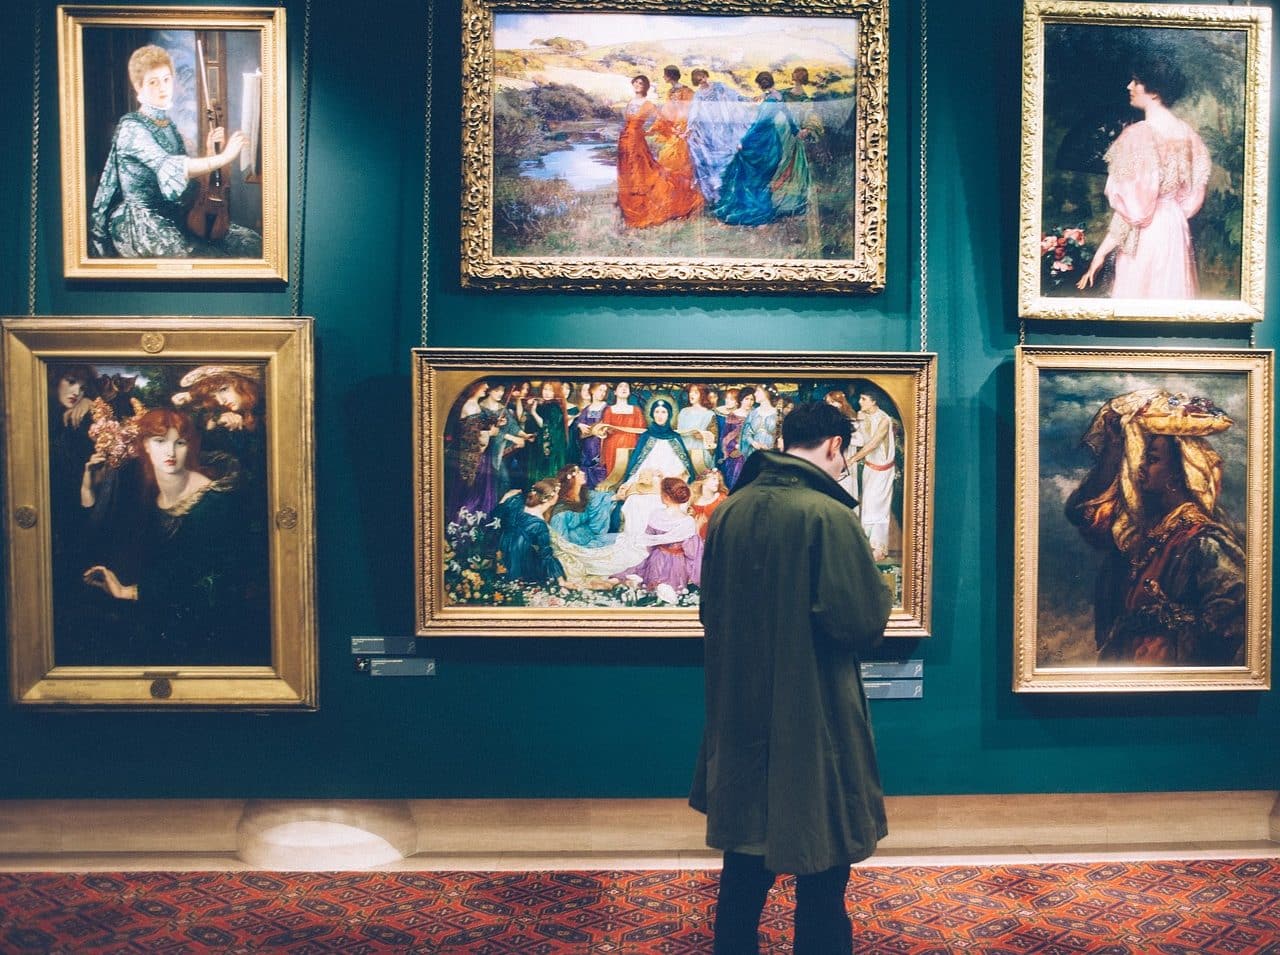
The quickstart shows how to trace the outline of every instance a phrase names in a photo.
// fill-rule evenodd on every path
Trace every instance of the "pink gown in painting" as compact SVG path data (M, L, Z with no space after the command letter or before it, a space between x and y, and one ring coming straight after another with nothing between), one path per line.
M1209 155L1201 138L1184 122L1175 137L1162 136L1147 120L1128 126L1105 154L1109 172L1105 192L1114 212L1110 232L1116 237L1115 276L1112 293L1113 298L1160 299L1196 298L1198 291L1197 273L1188 220L1198 212L1204 200L1210 167Z

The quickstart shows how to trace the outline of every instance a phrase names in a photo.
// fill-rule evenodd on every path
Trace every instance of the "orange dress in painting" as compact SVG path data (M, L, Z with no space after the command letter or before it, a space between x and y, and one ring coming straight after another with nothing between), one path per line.
M673 219L686 217L701 208L704 199L694 183L692 160L686 142L679 134L686 125L692 91L682 87L689 95L685 98L678 98L678 89L661 111L649 101L629 103L624 114L624 124L618 144L618 203L627 226L637 228L656 225ZM658 142L658 157L653 156L646 138L647 128L651 123Z
M638 429L637 433L610 429L602 442L601 459L607 472L612 473L617 465L617 455L620 450L635 448L639 438L639 432L646 430L647 424L643 410L635 406L628 406L632 409L626 413L617 412L611 404L603 414L602 422L621 427Z
M694 517L698 530L699 535L705 540L710 517L717 507L727 499L727 492L721 491L705 504L695 502L690 504L690 509Z

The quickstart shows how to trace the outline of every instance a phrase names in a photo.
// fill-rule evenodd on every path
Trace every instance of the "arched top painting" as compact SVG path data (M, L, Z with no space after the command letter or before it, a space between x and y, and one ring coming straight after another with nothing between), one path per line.
M1270 48L1270 10L1264 7L1062 2L1058 0L1027 0L1024 23L1023 128L1019 310L1027 318L1250 322L1263 318L1265 276Z
M462 278L465 285L578 288L725 289L876 292L883 288L885 272L887 97L887 0L797 0L782 9L758 0L714 2L547 0L464 0Z
M797 402L826 401L850 418L852 434L839 484L858 502L854 513L895 603L886 636L928 636L935 358L928 354L813 354L604 352L500 351L424 349L416 351L419 632L424 635L573 636L698 636L701 556L711 514L749 476L753 454L782 449L783 420Z

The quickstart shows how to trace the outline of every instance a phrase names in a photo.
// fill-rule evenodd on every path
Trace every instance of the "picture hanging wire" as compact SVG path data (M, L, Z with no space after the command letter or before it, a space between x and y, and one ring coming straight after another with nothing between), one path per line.
M920 84L919 103L920 120L919 135L919 272L920 351L928 351L928 121L928 0L920 0L919 57Z
M304 8L299 131L299 158L296 164L296 182L294 191L298 210L296 226L293 235L293 259L291 273L291 315L295 317L300 315L302 291L302 261L303 239L306 202L307 167L310 87L309 82L310 66L309 62L311 19L311 0L306 0Z
M434 41L434 26L433 5L429 3L425 5L426 11L426 54L424 92L423 201L422 210L422 251L421 304L421 346L425 348L428 344L429 274L429 242L432 112Z
M33 60L32 69L33 83L31 167L29 223L28 286L27 313L30 317L36 313L36 289L38 238L37 212L38 206L39 147L40 119L41 57L42 32L41 27L42 11L38 7L33 12Z

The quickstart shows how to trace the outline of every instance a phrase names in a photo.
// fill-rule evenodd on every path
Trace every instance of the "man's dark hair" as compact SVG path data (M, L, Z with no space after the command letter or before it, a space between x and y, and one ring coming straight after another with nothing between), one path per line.
M681 76L681 71L676 65L669 65L664 67L663 72L664 78L671 82L675 82L679 80Z
M839 436L842 440L842 448L848 448L852 431L852 425L849 419L838 409L824 401L811 401L796 404L782 421L782 437L785 448L789 450L813 448L833 436Z

